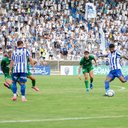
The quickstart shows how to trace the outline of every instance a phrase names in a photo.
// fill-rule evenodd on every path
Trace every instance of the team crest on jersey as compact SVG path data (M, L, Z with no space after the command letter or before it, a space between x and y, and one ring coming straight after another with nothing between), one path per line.
M22 51L19 51L18 54L21 55L22 53Z

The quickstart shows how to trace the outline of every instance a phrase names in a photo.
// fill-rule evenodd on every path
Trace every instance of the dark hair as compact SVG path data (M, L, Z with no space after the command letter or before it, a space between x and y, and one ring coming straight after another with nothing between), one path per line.
M114 48L116 46L114 44L110 44L109 47L110 48Z
M84 51L84 54L89 54L89 51Z
M23 40L22 42L21 40L17 42L17 46L21 46L19 45L23 44Z

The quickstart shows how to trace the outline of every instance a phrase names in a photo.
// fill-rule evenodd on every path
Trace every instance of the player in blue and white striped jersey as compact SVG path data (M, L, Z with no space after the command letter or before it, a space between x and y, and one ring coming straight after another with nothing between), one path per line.
M17 83L18 79L20 81L21 89L22 100L23 102L26 101L25 92L25 88L26 88L25 84L27 81L27 72L28 74L27 65L27 61L29 57L29 59L31 64L33 65L33 62L29 52L26 48L23 47L23 43L22 41L18 41L17 44L17 49L13 51L12 56L11 62L10 65L10 74L12 71L12 76L13 84L12 88L14 96L13 96L12 100L15 100L13 101L17 100L17 94L16 96L17 88ZM13 67L13 71L12 69Z
M110 58L109 59L110 72L109 73L106 78L105 82L104 86L105 84L105 88L106 92L108 91L110 87L109 88L109 83L115 79L116 77L123 83L127 82L128 80L128 76L124 77L121 71L121 63L120 63L122 58L126 59L127 61L128 59L128 57L127 57L123 55L119 52L116 50L115 51L115 46L114 44L110 44L109 47L109 51L110 51L108 55L103 56L106 57ZM107 93L106 94L107 96Z

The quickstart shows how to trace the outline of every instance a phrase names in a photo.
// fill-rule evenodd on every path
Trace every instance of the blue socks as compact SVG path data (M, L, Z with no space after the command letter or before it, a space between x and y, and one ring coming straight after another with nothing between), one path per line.
M109 89L109 81L105 81L105 87L106 93Z
M25 91L26 87L25 84L21 84L21 95L24 96L25 96Z
M128 75L124 77L127 82L128 80Z
M12 86L12 90L15 95L17 92L17 87L16 82L13 82Z

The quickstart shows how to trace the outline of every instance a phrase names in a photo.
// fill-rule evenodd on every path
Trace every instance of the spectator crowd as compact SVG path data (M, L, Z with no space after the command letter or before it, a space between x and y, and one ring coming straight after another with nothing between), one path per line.
M3 49L16 46L16 42L20 39L24 40L24 44L32 53L33 58L37 57L45 59L62 60L60 59L75 60L79 60L79 58L83 56L83 51L86 49L90 51L93 54L97 56L103 53L102 48L100 48L101 42L101 37L100 30L102 30L104 34L106 53L109 44L114 43L118 49L122 50L122 52L126 53L128 49L128 0L1 0L0 3L0 44ZM96 14L97 12L96 18L89 19L85 16L86 11L85 7L86 3L93 3L96 7Z

